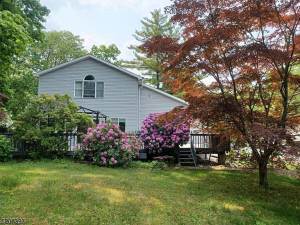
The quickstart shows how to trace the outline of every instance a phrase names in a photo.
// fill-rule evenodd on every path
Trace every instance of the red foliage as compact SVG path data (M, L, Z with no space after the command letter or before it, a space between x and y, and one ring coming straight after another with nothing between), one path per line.
M286 142L290 137L290 131L300 126L299 108L295 104L294 97L299 95L299 76L292 73L293 67L300 64L300 39L299 34L300 12L300 1L291 0L281 1L271 0L267 1L247 0L173 0L173 4L165 10L172 15L173 22L178 23L182 28L183 41L175 52L171 47L168 55L168 48L164 49L169 58L164 75L166 80L171 83L175 91L184 91L186 99L189 103L188 114L206 123L208 129L219 130L225 130L237 136L251 147L253 154L260 168L260 184L267 187L267 163L272 154L285 149ZM156 44L161 40L157 40L147 44L147 51L151 54L157 50ZM205 85L201 80L204 75L209 77L214 81L209 85ZM170 42L167 46L177 46Z
M148 54L148 56L155 54L159 54L161 55L166 53L170 54L171 53L176 53L176 52L179 48L179 44L175 42L178 40L169 37L155 36L148 40L144 44L140 46L141 49Z

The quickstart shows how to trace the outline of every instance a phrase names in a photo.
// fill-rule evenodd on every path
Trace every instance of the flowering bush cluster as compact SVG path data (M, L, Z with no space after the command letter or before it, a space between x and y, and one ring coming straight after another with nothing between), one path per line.
M121 131L117 125L109 123L102 123L93 128L88 128L87 133L84 137L82 144L85 152L90 153L93 161L100 165L105 166L114 166L127 164L129 162L135 157L138 149L137 141L135 137L128 137L125 133Z
M143 125L141 129L141 138L144 144L145 149L153 153L158 153L165 149L172 149L180 145L187 143L189 139L190 127L185 123L181 123L183 122L178 120L174 120L171 122L159 122L158 119L162 114L156 113L155 114L151 114L143 121Z

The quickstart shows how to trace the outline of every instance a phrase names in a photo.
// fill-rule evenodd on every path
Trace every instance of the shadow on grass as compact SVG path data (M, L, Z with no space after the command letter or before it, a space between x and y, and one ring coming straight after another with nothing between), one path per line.
M0 190L5 189L12 191L14 196L0 195L3 204L1 210L6 213L10 212L19 213L28 217L34 217L38 222L31 224L54 224L62 220L66 224L299 224L300 206L300 181L271 174L270 179L271 188L267 192L257 186L257 174L252 172L196 170L169 170L152 172L146 169L113 169L70 163L39 162L41 163L27 163L10 166L9 175L1 176L5 171L0 169Z
M196 195L203 200L209 202L210 199L219 202L218 209L228 210L232 212L244 213L248 213L251 218L259 218L265 223L270 224L270 219L272 216L274 220L282 221L283 224L299 224L300 220L300 181L286 177L279 176L271 173L269 179L270 185L270 189L266 191L258 186L257 174L252 172L228 171L200 171L193 174L190 172L185 172L183 173L198 177L196 182L190 182L186 187L190 192L191 195ZM178 176L173 172L168 175L176 180Z

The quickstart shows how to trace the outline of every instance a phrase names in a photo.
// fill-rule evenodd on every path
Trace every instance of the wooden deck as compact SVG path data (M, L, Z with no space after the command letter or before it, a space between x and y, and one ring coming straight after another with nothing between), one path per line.
M224 135L214 134L190 134L190 140L189 144L181 147L179 153L179 161L180 165L185 166L196 166L200 163L209 162L215 162L219 164L225 164L225 153L230 150L230 138Z

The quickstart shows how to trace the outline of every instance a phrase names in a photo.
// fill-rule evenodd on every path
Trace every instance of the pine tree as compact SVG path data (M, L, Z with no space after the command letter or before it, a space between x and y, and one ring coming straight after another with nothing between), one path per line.
M132 45L128 48L134 51L135 60L124 62L122 66L129 68L135 68L141 71L142 75L144 75L149 83L154 85L158 88L160 88L161 77L162 65L164 61L164 57L159 54L155 54L149 57L144 50L139 47L150 39L156 37L170 37L175 39L179 39L179 31L170 21L167 15L164 14L158 9L151 12L151 18L144 17L142 21L141 19L142 27L140 31L137 30L133 36L140 43L137 45Z

